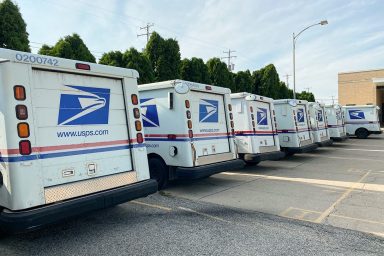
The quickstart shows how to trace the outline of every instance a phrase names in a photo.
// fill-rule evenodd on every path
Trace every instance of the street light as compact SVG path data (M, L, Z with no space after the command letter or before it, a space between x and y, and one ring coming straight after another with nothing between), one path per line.
M296 86L295 79L296 81L295 72L295 47L297 38L306 30L317 25L327 25L328 23L328 21L326 20L324 20L320 22L309 26L300 31L296 36L294 32L293 35L293 96L295 100L296 98Z

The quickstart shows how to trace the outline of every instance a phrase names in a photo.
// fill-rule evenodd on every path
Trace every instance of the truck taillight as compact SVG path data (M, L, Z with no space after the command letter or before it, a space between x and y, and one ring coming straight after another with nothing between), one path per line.
M24 105L17 105L16 108L16 117L20 120L26 120L28 118L28 114L27 107Z
M254 114L251 114L251 119L254 120Z
M138 108L134 108L133 110L134 118L138 119L139 117L140 119L140 110Z
M212 87L210 86L205 86L205 89L208 90L212 90Z
M231 111L232 111L232 105L230 104L228 104L228 110Z
M144 142L143 134L141 133L137 133L136 136L137 142L141 144L142 143Z
M188 109L186 112L186 117L189 119L191 119L191 113Z
M19 142L19 151L21 155L30 155L32 151L31 146L31 145L30 141L26 140L23 140Z
M136 122L135 120L135 125L136 131L141 131L142 129L142 125L140 121L138 119Z
M193 138L193 131L191 130L189 130L188 135L189 133L189 138Z
M234 122L232 121L230 121L231 128L234 128Z
M254 107L250 106L250 112L253 113L253 108Z
M234 135L235 135L235 130L233 129L231 129L231 134Z
M192 129L192 121L190 120L187 121L188 129Z
M17 125L18 135L21 138L28 138L30 136L29 125L26 123L20 123Z
M138 105L138 96L136 94L132 94L131 97L131 101L133 105Z
M275 116L275 110L271 111L273 112L273 116Z
M185 107L189 109L190 107L190 101L189 100L185 100Z
M231 113L229 113L230 120L233 120L233 114Z
M24 101L26 98L25 89L24 87L20 85L16 85L15 87L14 85L14 96L16 100Z
M80 63L76 63L76 65L75 63L76 69L86 70L90 70L91 69L89 64Z

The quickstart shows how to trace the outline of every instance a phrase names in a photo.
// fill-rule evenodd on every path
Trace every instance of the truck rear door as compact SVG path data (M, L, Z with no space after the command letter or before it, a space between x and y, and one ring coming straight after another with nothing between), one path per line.
M196 91L190 93L191 100L192 118L193 116L194 147L195 147L197 156L204 156L230 152L229 137L227 126L227 121L224 100L224 96L220 94L198 92Z
M319 131L320 136L322 137L326 137L327 135L326 127L325 118L324 108L321 108L317 109L316 107L316 115L317 123Z
M130 171L132 170L131 147L129 138L122 80L117 79L67 73L61 73L34 69L32 73L33 77L33 92L32 101L35 126L35 134L37 147L32 150L39 153L39 160L44 180L44 186L47 187Z
M252 106L254 110L254 114L256 115L255 119L256 125L256 134L259 139L260 143L259 145L262 146L274 146L276 145L275 138L273 135L273 131L272 116L270 104L268 102L256 101L252 101Z
M298 135L301 141L311 140L310 129L309 121L308 116L308 110L306 105L298 104L296 108L296 116L298 131Z

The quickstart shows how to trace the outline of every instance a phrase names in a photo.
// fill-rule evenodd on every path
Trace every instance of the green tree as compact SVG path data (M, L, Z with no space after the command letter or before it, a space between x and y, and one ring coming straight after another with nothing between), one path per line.
M124 67L134 69L138 71L140 76L137 83L141 84L150 83L155 81L155 78L152 66L148 58L143 54L139 52L134 48L130 48L130 49L126 51L123 55L123 59Z
M234 84L232 92L252 92L252 87L253 81L252 76L249 70L245 70L247 71L240 71L236 74L234 76Z
M305 100L309 102L315 102L315 98L313 93L305 91L300 92L302 93L296 93L296 98L301 100Z
M46 46L48 45L43 45L41 49L39 50L39 54L47 55L52 56L82 61L91 62L95 63L96 61L95 57L91 53L83 41L78 34L74 33L73 35L69 35L63 38L59 39L59 41L52 47Z
M149 59L154 71L156 81L162 81L180 78L180 65L181 61L180 52L180 48L177 41L173 39L169 39L165 40L157 33L153 32L149 40L144 53Z
M123 61L123 53L119 51L111 51L107 53L104 53L100 59L99 60L99 64L101 64L113 66L120 67L124 67L125 65Z
M229 88L232 90L234 89L234 85L233 76L231 72L228 69L227 65L218 58L212 58L207 61L208 72L210 77L210 79L213 85Z
M193 57L192 59L184 59L181 61L180 70L180 75L183 80L184 80L201 83L210 84L211 82L208 71L208 67L207 67L202 59Z
M11 0L4 0L0 5L0 47L10 49L28 52L30 52L30 48L29 44L28 35L29 35L26 30L26 24L23 19L18 6L14 4Z
M119 67L126 68L134 69L138 71L140 76L138 80L138 84L154 82L154 75L152 67L150 62L148 58L134 48L131 48L123 53L119 51L113 51L103 54L98 63L101 64Z

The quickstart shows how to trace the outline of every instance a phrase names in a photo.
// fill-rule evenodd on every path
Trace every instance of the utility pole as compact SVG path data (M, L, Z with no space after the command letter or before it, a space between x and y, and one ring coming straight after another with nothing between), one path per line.
M136 37L146 36L147 38L147 44L149 40L149 36L153 33L151 32L150 31L150 27L154 26L154 24L152 23L147 23L147 25L143 27L140 27L140 30L146 30L146 33L136 35L138 36Z
M306 89L309 94L311 87L305 87L307 88L303 88Z
M286 85L289 90L289 77L293 75L286 74L285 76L286 78Z
M335 96L331 96L332 100L332 104L334 105L335 100Z
M222 52L229 55L225 57L220 58L223 59L228 59L228 64L227 62L228 69L229 71L233 71L234 69L232 65L231 59L234 58L238 57L236 56L230 55L235 52L237 51L231 50L230 49L227 51Z

